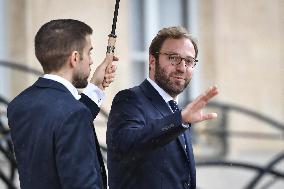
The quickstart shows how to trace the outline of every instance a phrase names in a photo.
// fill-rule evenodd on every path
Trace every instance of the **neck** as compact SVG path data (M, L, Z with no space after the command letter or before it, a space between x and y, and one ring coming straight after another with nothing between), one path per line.
M49 73L44 73L46 74L50 74L59 76L67 80L71 83L72 83L72 76L73 75L69 74L70 73L63 70L59 70L61 71L53 71Z

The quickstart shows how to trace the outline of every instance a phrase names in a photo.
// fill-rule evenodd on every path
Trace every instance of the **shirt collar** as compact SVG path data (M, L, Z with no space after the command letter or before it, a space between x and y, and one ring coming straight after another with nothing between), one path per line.
M178 97L175 99L174 99L166 92L159 86L158 87L157 83L148 77L147 79L150 83L157 91L162 97L167 104L170 100L175 100L178 104Z
M79 100L81 97L78 93L77 89L67 80L64 78L60 76L52 74L45 74L44 73L43 78L48 79L59 82L60 83L66 87L74 97L75 99Z

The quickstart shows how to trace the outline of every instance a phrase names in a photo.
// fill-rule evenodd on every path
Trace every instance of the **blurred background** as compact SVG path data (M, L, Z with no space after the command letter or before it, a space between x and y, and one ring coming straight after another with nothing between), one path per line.
M206 111L216 111L219 115L218 119L193 126L194 130L194 149L197 165L197 187L201 189L250 189L254 188L263 189L284 189L284 31L284 0L127 0L121 0L116 32L118 37L115 52L119 59L116 81L106 91L107 97L102 106L102 110L95 122L102 150L105 151L105 134L107 118L114 95L120 90L131 87L140 83L148 76L148 48L152 39L159 30L164 27L178 25L184 26L194 35L198 42L200 52L192 81L189 86L180 97L181 105L185 105L211 85L217 84L221 93L208 106ZM94 29L92 41L94 47L93 54L93 69L104 59L107 43L108 35L111 29L115 0L0 0L0 189L11 188L19 188L18 175L12 149L6 115L6 108L8 103L23 90L35 82L42 73L41 67L34 55L33 39L40 26L52 19L65 18L78 19L87 23Z

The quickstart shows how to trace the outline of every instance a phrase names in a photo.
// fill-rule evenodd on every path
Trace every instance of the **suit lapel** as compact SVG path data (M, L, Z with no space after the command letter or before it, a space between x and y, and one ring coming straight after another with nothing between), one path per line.
M95 140L96 148L97 155L100 166L100 172L102 177L103 189L106 189L107 187L107 176L105 167L103 157L101 152L100 145L98 141L95 129L96 128L92 125L94 127L92 127L94 135Z
M189 172L190 170L190 179L191 185L194 189L196 186L196 174L195 163L193 151L192 147L191 138L191 133L190 128L186 130L185 133L187 136L187 140L186 142L189 149L187 150L188 158L189 161L188 162L190 167Z
M187 137L186 143L187 143L188 148L189 148L187 153L191 162L194 162L194 157L193 153L191 136L190 128L186 130L185 133Z
M169 107L165 102L164 100L155 88L145 79L141 84L140 87L144 93L151 102L152 104L156 109L158 111L162 114L160 115L166 116L172 113L172 112ZM182 135L179 135L177 139L182 151L183 151L185 155L189 160L189 158L185 149L185 142Z
M188 160L189 158L185 148L185 142L181 133L178 137L178 140L177 138L180 147L186 156Z
M150 81L144 80L142 84L139 86L142 90L147 98L151 101L152 105L156 108L157 111L161 113L161 115L166 116L172 113L170 109L162 97L158 92L149 82Z

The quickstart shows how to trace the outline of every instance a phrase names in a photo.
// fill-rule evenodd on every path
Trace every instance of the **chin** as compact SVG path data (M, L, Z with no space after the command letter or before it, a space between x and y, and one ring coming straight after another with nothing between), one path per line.
M77 82L76 81L74 85L75 87L76 88L81 88L79 89L84 88L88 85L88 80L86 79L87 80L82 81L84 80Z

